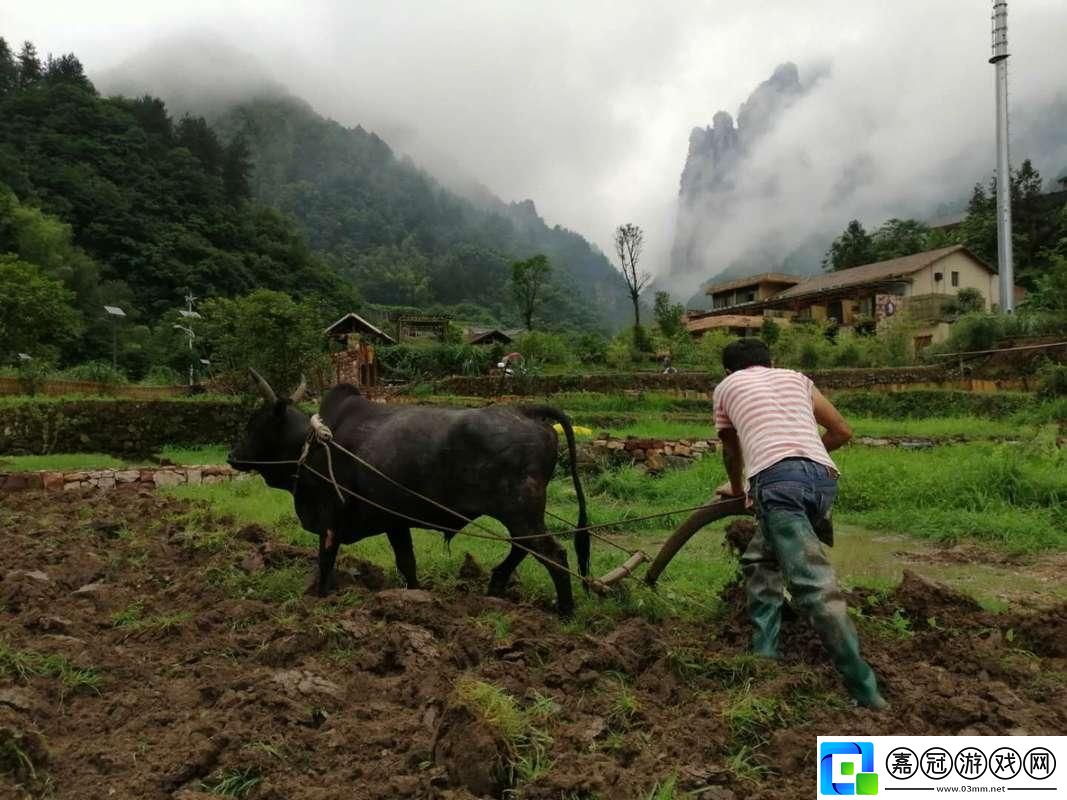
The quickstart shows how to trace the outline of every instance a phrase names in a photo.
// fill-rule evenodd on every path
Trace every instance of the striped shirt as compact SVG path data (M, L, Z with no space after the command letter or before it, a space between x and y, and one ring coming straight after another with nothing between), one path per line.
M785 458L798 457L806 458L838 471L822 442L813 411L813 382L803 374L790 370L755 366L733 372L717 385L714 392L715 423L717 430L736 428L748 479Z

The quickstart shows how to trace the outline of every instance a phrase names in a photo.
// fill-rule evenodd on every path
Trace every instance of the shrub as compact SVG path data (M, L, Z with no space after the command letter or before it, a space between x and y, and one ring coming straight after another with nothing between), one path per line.
M561 335L536 331L529 331L522 334L517 338L514 349L522 354L525 359L538 361L544 364L562 365L572 360L572 353L565 338Z
M722 374L723 370L722 361L722 353L726 346L737 339L725 331L713 331L704 334L698 341L696 345L696 360L700 367L714 374Z
M583 333L572 337L570 344L571 349L582 364L603 364L607 357L609 343L605 337L596 333Z
M173 386L183 383L183 376L177 370L165 365L155 365L149 369L142 381L143 384L158 386Z
M379 347L376 351L379 362L390 375L407 380L445 377L451 375L477 375L485 373L491 365L493 354L490 348L466 344L422 343L415 342Z
M82 364L73 366L63 371L60 376L71 380L86 381L108 384L123 384L128 382L125 374L108 363L100 361L90 361Z
M1042 397L1053 398L1067 397L1067 364L1057 363L1047 360L1038 370L1038 374L1040 383L1038 392Z
M623 369L632 368L634 364L642 359L641 353L634 348L632 332L628 330L624 330L611 341L606 350L606 359L608 364L616 369Z
M654 352L654 348L652 340L647 331L643 326L634 326L632 330L632 340L635 350L639 353L645 354Z
M948 352L965 352L992 349L1004 335L1004 318L998 315L983 313L972 313L963 315L952 327L947 342Z

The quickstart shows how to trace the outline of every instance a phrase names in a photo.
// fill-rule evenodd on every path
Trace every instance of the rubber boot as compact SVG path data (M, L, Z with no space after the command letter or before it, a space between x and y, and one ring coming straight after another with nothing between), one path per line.
M830 563L806 516L785 510L770 510L760 518L766 528L764 534L777 556L787 585L796 607L809 618L851 695L859 705L874 708L884 708L888 705L879 693L876 676L860 654L857 633L848 616L844 597L839 589Z
M761 657L777 659L782 607L784 602L784 582L777 559L767 544L758 525L755 534L741 557L741 564L745 582L748 615L753 626L752 652Z

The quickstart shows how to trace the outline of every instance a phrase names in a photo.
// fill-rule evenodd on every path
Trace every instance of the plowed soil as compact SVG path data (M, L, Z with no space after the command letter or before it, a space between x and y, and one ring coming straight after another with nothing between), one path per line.
M457 588L404 591L382 569L348 560L348 585L332 598L254 599L243 580L312 567L314 553L273 542L268 531L244 526L158 494L114 491L105 493L11 494L0 498L0 797L113 798L204 798L216 793L265 800L328 798L646 798L656 785L703 798L811 797L814 788L815 737L820 734L1067 734L1067 606L1038 615L991 615L957 594L908 574L900 589L887 595L853 593L865 652L882 679L891 710L877 713L851 707L806 624L795 619L785 626L783 663L760 662L744 655L748 632L737 585L724 592L720 616L699 621L608 619L595 631L562 626L549 609L485 598L479 565L466 563ZM499 689L524 722L517 737L455 688L473 682Z

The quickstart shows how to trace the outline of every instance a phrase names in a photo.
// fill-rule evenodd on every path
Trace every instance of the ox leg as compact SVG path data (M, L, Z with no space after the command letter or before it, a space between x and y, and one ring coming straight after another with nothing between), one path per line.
M509 553L503 561L496 567L492 571L487 594L493 597L503 597L507 586L514 571L526 556L526 551L512 545Z
M416 573L416 564L411 534L409 528L404 528L386 532L394 553L396 567L405 580L408 589L419 589Z
M574 604L571 582L569 573L559 567L568 567L566 551L561 547L555 537L546 534L543 525L538 528L542 535L524 541L533 552L536 558L548 571L554 584L557 594L557 604L559 616L564 619L568 619L573 616ZM513 536L522 535L512 531Z
M339 539L332 529L327 529L326 533L319 536L318 570L317 578L314 587L318 596L324 598L335 586L334 568L340 544Z

